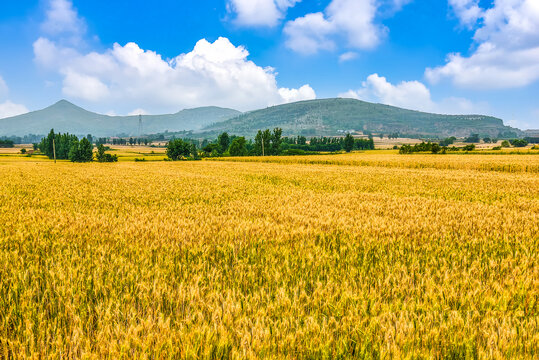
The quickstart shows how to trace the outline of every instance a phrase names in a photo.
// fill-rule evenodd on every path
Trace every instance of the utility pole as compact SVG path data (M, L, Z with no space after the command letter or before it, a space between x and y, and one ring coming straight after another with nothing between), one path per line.
M56 163L56 155L55 144L55 140L53 137L53 149L54 163Z
M139 115L139 138L141 137L143 129L142 115L140 113Z
M262 147L262 156L265 156L264 151L264 138L262 135L261 139Z

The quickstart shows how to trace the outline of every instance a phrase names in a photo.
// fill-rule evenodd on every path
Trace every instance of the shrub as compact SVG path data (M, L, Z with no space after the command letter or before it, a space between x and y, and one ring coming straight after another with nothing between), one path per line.
M464 142L471 143L478 143L480 142L480 138L478 134L471 134L469 137L464 140Z
M247 155L248 151L246 145L246 141L245 137L236 137L232 142L229 147L228 152L230 156L243 156Z
M516 147L524 147L528 145L528 142L526 140L522 139L515 139L510 141L511 144Z
M76 140L72 142L71 149L69 150L68 159L74 162L89 162L93 161L93 146L86 137L80 141Z
M96 160L101 163L106 162L117 162L118 160L118 156L116 155L106 154L105 152L108 147L104 147L101 143L97 148Z
M174 161L180 160L189 157L191 154L191 144L181 139L174 139L176 140L171 140L168 144L166 152L168 158Z

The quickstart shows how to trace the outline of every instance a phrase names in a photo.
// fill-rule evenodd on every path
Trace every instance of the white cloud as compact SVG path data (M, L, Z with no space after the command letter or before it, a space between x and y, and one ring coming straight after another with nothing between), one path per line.
M147 115L150 115L150 113L143 109L139 108L128 113L129 116Z
M313 54L323 50L333 50L336 46L334 40L330 38L330 35L335 34L335 24L327 20L322 13L312 13L287 23L284 30L287 37L286 44L289 48L297 52L305 54Z
M316 98L315 91L308 85L304 85L298 89L294 89L284 88L279 89L279 93L285 103L287 103L305 100L311 100Z
M471 29L484 14L483 9L479 7L479 0L449 0L449 3L452 9L459 20L461 24Z
M393 0L392 3L393 7L395 10L399 10L406 5L412 2L414 0Z
M24 105L16 104L8 100L9 101L3 102L5 103L0 103L0 119L14 116L26 113L28 112L28 110Z
M116 44L110 49L102 53L94 52L82 54L71 48L63 47L45 38L39 38L34 45L35 60L45 68L58 73L63 77L63 93L70 97L111 106L118 103L135 108L151 109L192 107L210 105L233 107L243 111L283 103L292 99L315 98L314 91L308 86L304 86L299 89L281 89L277 87L276 74L272 68L258 66L248 59L249 53L243 46L236 47L227 38L220 38L213 43L203 40L199 40L191 52L180 55L170 60L165 60L155 52L141 49L136 43L129 43L124 46Z
M458 54L449 54L446 65L427 69L425 75L430 82L436 83L445 78L451 79L454 84L464 87L482 89L495 89L512 88L526 86L539 80L539 0L496 0L493 7L487 10L481 9L482 26L475 32L474 39L478 46L469 57Z
M359 55L358 53L354 52L345 52L339 56L339 61L342 62L350 61L356 59Z
M273 27L283 18L288 8L292 7L302 0L229 0L227 5L228 11L236 13L236 23L243 26L262 26Z
M387 81L387 79L376 74L372 74L362 83L362 87L357 90L349 90L348 92L340 94L339 97L348 98L353 98L365 101L382 103L388 105L414 110L447 114L478 113L485 112L488 108L488 104L477 104L463 98L453 97L447 98L435 103L432 99L430 90L422 83L418 81L404 81L395 85Z
M10 100L6 100L7 97L9 92L9 88L4 80L0 75L0 100L5 100L4 102L0 103L0 119L14 116L29 112L28 110L24 105L12 103Z
M372 49L378 45L387 32L387 28L375 22L378 9L383 3L378 0L332 0L324 12L312 13L296 19L287 23L284 29L287 38L286 45L294 51L305 54L312 54L322 50L333 50L336 46L336 41L341 38L345 39L348 47L356 49ZM409 0L401 1L395 0L394 6L401 7Z
M80 18L71 0L50 0L46 15L45 21L41 25L42 31L51 36L68 36L70 41L76 43L80 40L81 36L85 34L87 29L87 25L84 19Z
M358 90L351 90L347 93L339 95L342 97L348 97L360 99L367 101L377 101L384 104L418 110L429 110L434 107L429 89L423 84L417 81L402 82L396 85L389 83L385 77L382 77L377 74L372 74L362 83L362 87Z
M107 98L110 94L109 88L97 77L80 73L75 70L66 69L63 85L63 93L68 96L81 98L89 101L96 102Z

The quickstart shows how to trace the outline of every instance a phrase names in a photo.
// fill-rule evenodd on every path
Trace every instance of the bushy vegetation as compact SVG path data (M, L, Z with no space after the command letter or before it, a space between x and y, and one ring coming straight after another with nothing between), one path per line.
M443 147L446 147L453 144L456 140L456 137L449 137L439 142L439 145Z
M97 147L96 160L101 163L106 162L116 162L118 161L118 157L117 155L113 155L106 153L106 149L104 145L100 143Z
M308 140L305 136L289 137L282 137L282 129L276 128L272 130L268 129L263 130L259 130L254 139L249 141L244 137L239 137L235 135L230 135L225 132L220 134L216 140L212 141L204 140L201 147L201 154L203 157L240 156L265 156L288 155L302 155L315 154L321 152L336 152L358 150L372 150L375 148L373 139L355 139L349 134L345 137L313 137ZM174 147L180 147L179 153L183 153L183 158L188 158L188 144L195 147L196 141L191 139L184 139L173 144ZM174 140L168 144L170 145Z
M93 160L93 145L86 137L79 141L77 136L66 133L62 134L58 133L54 133L54 130L51 130L47 137L43 138L41 142L38 145L39 151L51 159L55 158L61 160L70 160L73 162L89 162Z
M45 135L41 135L30 134L23 136L4 136L0 138L0 148L2 142L7 140L13 143L14 144L26 144L39 143L44 136Z
M528 145L528 141L527 141L524 139L514 139L510 141L511 145L515 147L526 147Z
M81 140L77 140L72 142L68 157L70 161L75 162L89 162L93 161L93 145L86 137Z
M427 143L424 142L417 144L413 145L408 145L406 144L402 146L399 150L400 155L401 154L407 154L425 152L429 152L435 154L440 152L443 150L441 146L437 143L425 142Z
M174 139L169 142L167 148L166 153L169 159L173 161L183 160L190 159L198 159L198 151L196 145L192 143L185 141L181 139Z
M479 134L472 134L464 140L464 142L469 143L479 143L480 141L480 139Z
M14 146L14 142L11 140L5 139L1 139L0 137L0 148L13 148Z
M307 144L307 138L300 136L293 138L283 138L283 150L302 150L306 152L330 152L347 151L347 147L350 151L355 150L375 150L374 142L372 138L366 139L354 139L349 133L345 138L339 137L312 137ZM346 140L349 143L346 145Z
M439 153L444 154L448 152L453 152L462 150L465 151L473 151L475 148L475 144L468 144L460 148L454 146L450 147L444 146L440 146L440 144L433 142L424 142L413 145L404 144L399 150L400 154L425 153L426 152L434 154L438 154Z

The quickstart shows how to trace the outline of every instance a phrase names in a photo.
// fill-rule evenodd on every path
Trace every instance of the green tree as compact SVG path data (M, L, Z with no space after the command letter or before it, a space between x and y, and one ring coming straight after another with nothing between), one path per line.
M479 143L480 141L480 139L479 134L471 134L469 137L464 140L464 142L471 143Z
M509 142L510 141L505 140L503 142L502 140L501 146L504 147L509 147L511 146Z
M91 162L93 159L93 146L86 137L80 141L76 140L71 142L71 147L68 153L68 159L74 162Z
M196 144L192 143L190 147L190 152L193 158L193 159L197 160L199 159L199 155L198 150Z
M257 134L255 137L255 142L253 148L253 153L258 156L263 155L262 141L262 137L263 135L261 130L260 129L257 133Z
M247 150L245 137L236 137L232 142L228 150L229 154L232 156L246 156L248 151Z
M228 133L226 132L224 132L218 136L218 141L217 141L220 147L220 153L224 153L229 148L230 144L230 138Z
M282 129L280 128L275 128L272 135L271 136L271 147L270 154L273 155L279 155L281 149L282 139Z
M202 148L202 149L206 156L211 156L211 154L219 154L220 145L215 143L211 143L206 145Z
M348 133L345 138L344 141L344 149L346 152L350 152L353 150L354 146L354 140L353 136L349 133Z
M269 129L267 129L262 132L262 141L264 153L266 156L271 154L271 137L272 137L271 133Z
M175 139L168 142L166 153L168 158L174 161L180 160L183 158L188 158L191 154L191 144L180 139Z
M117 162L118 160L118 156L116 155L107 154L105 153L106 149L104 145L103 144L99 144L97 148L96 159L99 162Z

